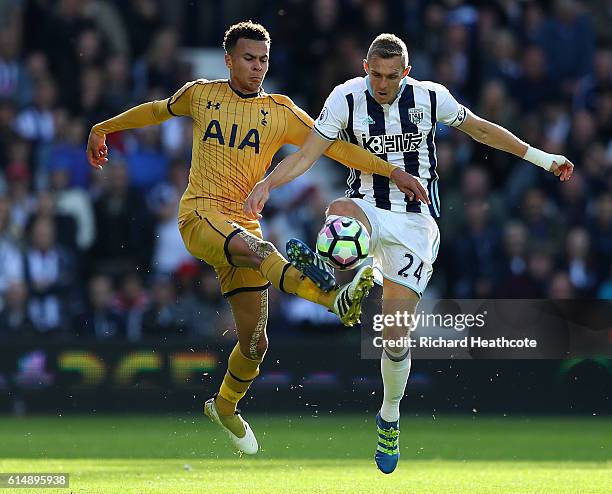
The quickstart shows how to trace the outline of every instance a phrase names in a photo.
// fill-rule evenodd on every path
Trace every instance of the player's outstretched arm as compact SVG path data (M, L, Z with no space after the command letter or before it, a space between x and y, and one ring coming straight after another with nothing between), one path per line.
M141 104L105 121L99 123L93 126L90 132L87 145L87 157L91 166L100 169L108 160L108 148L106 145L106 135L115 132L158 124L172 117L167 107L167 100L161 101L154 101Z
M417 179L400 168L392 165L356 145L340 141L331 141L321 138L315 131L311 131L300 149L292 154L284 158L266 178L257 183L245 201L244 212L251 219L261 219L261 212L269 197L270 191L287 183L306 172L323 153L345 165L367 172L379 174L391 178L402 191L407 194L411 201L414 197L428 205L429 199L426 191Z
M406 194L409 200L415 199L429 205L430 203L427 192L418 179L401 168L387 162L370 152L356 145L344 141L336 140L325 154L329 157L337 161L350 168L354 168L363 172L384 176L390 178L402 192Z
M509 131L501 126L479 117L470 111L466 109L467 114L465 120L457 128L469 135L477 141L497 149L513 154L530 162L544 169L553 173L563 181L569 180L572 175L574 167L573 163L562 155L550 154L529 145L521 140Z
M321 138L315 133L311 132L302 146L295 152L285 157L266 178L257 183L247 198L243 209L247 217L254 219L261 219L261 212L269 197L270 191L291 181L306 172L325 151L330 145L332 141L327 141Z
M203 78L187 83L169 98L159 101L154 101L141 104L105 121L94 125L90 132L87 145L87 157L90 164L95 168L101 169L107 161L108 149L106 145L106 135L112 133L161 123L174 116L191 116L191 95L194 88L200 83L207 83Z

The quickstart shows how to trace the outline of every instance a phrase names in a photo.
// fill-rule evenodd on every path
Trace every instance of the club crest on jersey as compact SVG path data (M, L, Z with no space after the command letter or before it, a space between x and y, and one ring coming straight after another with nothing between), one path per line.
M418 108L409 108L408 111L408 117L412 124L418 125L423 120L424 114L423 108L422 108L416 107Z
M261 111L260 109L262 116L261 124L264 126L266 126L268 122L267 119L267 115L270 113L261 108Z
M423 133L406 133L404 134L398 134L373 136L367 137L366 133L361 136L364 149L369 151L374 154L383 154L397 152L416 152L423 141Z

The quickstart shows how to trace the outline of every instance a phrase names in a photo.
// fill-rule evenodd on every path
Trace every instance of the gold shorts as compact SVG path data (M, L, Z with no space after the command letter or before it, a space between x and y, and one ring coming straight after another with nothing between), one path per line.
M181 212L178 223L180 232L186 247L191 254L215 268L221 287L222 294L226 297L245 291L259 291L264 290L270 286L269 281L257 270L245 267L238 267L233 264L228 249L229 240L242 231L246 231L259 238L263 238L262 232L258 223L254 222L248 227L240 226L222 213L212 210L191 210Z

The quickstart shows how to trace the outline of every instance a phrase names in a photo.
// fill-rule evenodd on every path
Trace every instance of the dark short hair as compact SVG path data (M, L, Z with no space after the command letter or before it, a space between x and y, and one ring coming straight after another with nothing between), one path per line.
M261 24L255 23L249 20L240 22L229 27L224 36L223 47L228 54L236 45L239 39L243 38L246 39L258 41L263 41L270 45L270 36L267 30Z
M366 59L370 61L372 56L377 56L386 59L398 56L402 57L402 62L406 68L409 62L408 52L405 42L394 34L384 33L376 37L370 46L367 53Z

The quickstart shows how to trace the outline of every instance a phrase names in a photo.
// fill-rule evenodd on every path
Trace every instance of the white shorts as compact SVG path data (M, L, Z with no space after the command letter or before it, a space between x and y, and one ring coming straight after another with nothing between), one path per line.
M409 288L421 297L433 273L433 265L438 253L440 241L439 229L434 219L428 214L404 212L397 212L381 209L362 199L352 199L363 211L369 220L372 230L370 245L370 254L373 258L373 267L386 279Z

